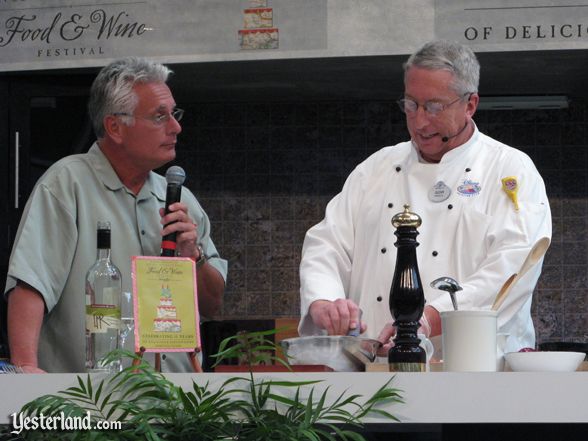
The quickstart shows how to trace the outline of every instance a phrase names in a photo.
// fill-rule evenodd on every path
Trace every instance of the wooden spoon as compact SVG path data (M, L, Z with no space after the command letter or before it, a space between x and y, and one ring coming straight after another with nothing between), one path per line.
M523 277L543 256L549 247L550 243L550 239L548 237L544 237L537 241L529 253L518 272L510 276L503 285L497 295L491 309L497 311L500 307L513 286L517 283L519 279Z
M520 278L523 275L541 259L546 252L550 245L550 240L548 237L544 237L538 240L531 250L529 254L518 273Z
M501 306L510 290L511 287L517 276L517 273L514 273L506 280L500 289L491 308L493 311L497 311L500 306Z

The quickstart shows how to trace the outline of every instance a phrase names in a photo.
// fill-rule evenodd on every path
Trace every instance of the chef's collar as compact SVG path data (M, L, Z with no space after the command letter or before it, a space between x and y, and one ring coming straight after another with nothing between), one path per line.
M446 153L442 157L438 164L445 164L449 163L453 161L457 158L461 158L472 146L476 144L479 136L479 131L474 121L472 119L471 121L474 126L474 130L471 137L463 144L450 150ZM426 161L422 156L419 150L412 141L413 149L416 153L419 163L424 164L437 164L437 163Z
M106 188L112 191L118 191L122 189L135 197L134 193L129 190L122 182L107 158L99 147L97 143L94 143L88 152L89 158L98 176ZM165 203L165 186L154 185L153 172L151 171L148 175L146 180L136 198L139 200L146 198L151 194L161 201Z

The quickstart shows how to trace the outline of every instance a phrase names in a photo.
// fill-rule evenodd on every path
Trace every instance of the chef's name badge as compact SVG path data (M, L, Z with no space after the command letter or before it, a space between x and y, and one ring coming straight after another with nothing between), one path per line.
M451 194L451 189L442 181L438 181L429 191L428 196L431 201L437 203L442 202L448 199Z

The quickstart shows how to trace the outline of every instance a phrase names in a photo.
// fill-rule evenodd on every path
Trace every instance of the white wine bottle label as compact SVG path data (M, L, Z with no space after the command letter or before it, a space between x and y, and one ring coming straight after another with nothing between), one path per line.
M89 333L94 334L105 333L109 330L120 330L120 321L121 313L120 309L114 305L109 305L95 304L86 306L86 328Z

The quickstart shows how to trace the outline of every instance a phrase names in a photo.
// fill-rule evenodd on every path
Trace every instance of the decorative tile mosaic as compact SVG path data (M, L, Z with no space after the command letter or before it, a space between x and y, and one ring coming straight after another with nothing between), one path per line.
M303 238L308 228L321 220L327 203L340 189L349 172L371 153L384 146L408 139L403 117L394 102L299 102L288 102L214 103L181 104L188 109L178 151L178 161L187 170L188 182L211 218L214 239L222 255L229 260L229 277L223 310L218 319L270 318L299 315L298 267ZM553 241L544 261L544 269L534 296L532 309L538 342L550 340L585 340L588 336L588 190L587 103L575 101L566 110L493 111L478 112L475 119L481 131L525 152L531 156L545 180L553 216Z

